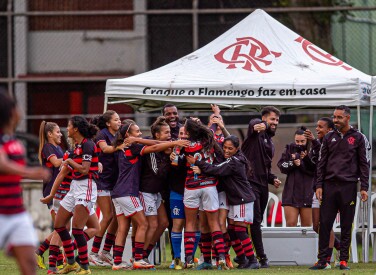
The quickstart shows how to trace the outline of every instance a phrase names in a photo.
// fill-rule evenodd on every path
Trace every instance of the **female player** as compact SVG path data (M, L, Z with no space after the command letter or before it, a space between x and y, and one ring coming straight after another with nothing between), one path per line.
M22 144L14 136L14 132L20 119L20 113L14 100L8 95L0 91L0 197L0 222L1 226L0 235L0 249L6 249L6 253L15 257L21 273L25 275L32 275L36 274L36 266L34 249L37 242L37 239L30 216L27 213L23 205L21 182L21 178L38 179L42 179L46 183L50 176L49 171L41 167L30 168L25 166L25 150Z
M61 165L64 152L60 146L62 134L58 125L54 122L50 122L42 121L40 126L39 135L39 149L38 156L40 164L50 170L51 174L51 179L47 182L43 182L43 197L47 196L50 192L53 184L56 177L59 172L60 165ZM52 232L40 245L36 253L37 263L40 268L46 269L43 256L44 252L49 249L49 245L52 237ZM53 222L55 217L55 213L52 209L52 203L46 204L50 210L51 215Z
M89 258L90 262L98 266L107 265L112 266L112 257L110 251L115 241L117 228L117 220L115 217L115 210L112 202L110 193L115 185L117 179L116 168L115 170L116 165L113 153L117 150L122 150L125 144L121 144L117 149L112 146L115 136L121 125L121 121L119 116L114 110L108 110L102 115L94 119L92 123L97 125L100 130L95 139L97 147L100 149L99 158L99 162L103 165L103 169L102 173L99 173L99 178L97 184L98 192L97 203L102 213L102 219L100 223L100 231L95 235L91 252L90 251ZM107 229L107 232L102 253L98 254L101 246L102 240Z
M96 126L88 123L85 118L78 116L73 116L68 123L68 137L72 138L75 144L72 158L63 161L63 165L69 167L72 171L73 178L70 190L61 202L60 207L57 213L54 226L62 241L67 261L65 266L59 273L64 274L75 270L77 274L90 274L88 258L87 243L83 229L87 222L91 211L95 204L97 196L97 189L95 180L98 178L98 158L95 143L90 139L94 137L98 130ZM72 232L77 244L80 264L75 261L74 257L72 240L66 228L66 225L70 218L73 212L72 228Z

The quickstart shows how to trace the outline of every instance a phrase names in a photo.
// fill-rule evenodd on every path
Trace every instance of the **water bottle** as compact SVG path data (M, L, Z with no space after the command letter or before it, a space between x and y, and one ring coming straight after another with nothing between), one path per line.
M171 165L176 166L178 166L178 161L180 152L180 148L179 146L175 146L173 150L175 154L175 158L174 159L171 163Z

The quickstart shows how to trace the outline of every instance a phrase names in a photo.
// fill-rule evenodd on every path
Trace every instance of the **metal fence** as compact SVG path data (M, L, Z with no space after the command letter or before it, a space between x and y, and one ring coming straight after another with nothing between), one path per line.
M24 112L25 120L20 128L36 134L41 119L59 115L62 123L72 114L83 114L90 115L102 113L105 79L125 77L159 67L175 60L210 42L240 21L257 8L262 8L278 20L310 41L365 73L376 75L376 57L372 50L376 40L376 1L341 1L341 5L330 1L231 0L95 0L65 0L59 1L37 0L0 0L0 85L16 96ZM131 109L125 106L111 106L120 113L133 113Z

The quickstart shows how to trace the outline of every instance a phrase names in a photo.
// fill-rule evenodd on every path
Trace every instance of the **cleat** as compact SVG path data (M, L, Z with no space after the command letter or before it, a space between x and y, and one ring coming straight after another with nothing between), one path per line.
M218 270L229 270L229 268L226 264L226 260L224 259L219 259L218 264L217 266Z
M322 264L318 262L316 262L313 266L308 269L313 270L326 270L331 269L331 265L327 263L323 264Z
M175 264L174 259L169 266L169 269L174 269L175 268Z
M151 269L155 268L154 265L153 265L149 263L143 259L136 261L133 262L133 269Z
M199 258L194 258L194 262L196 265L199 261Z
M96 253L90 252L88 255L89 264L92 266L105 266L102 260L100 259L98 254Z
M347 262L345 261L340 261L340 270L350 270L350 267L349 267Z
M186 257L185 266L184 265L185 269L191 269L195 267L195 264L193 260L192 256L188 256Z
M175 270L179 270L183 269L183 265L180 258L175 258L174 261L174 268Z
M260 265L258 261L255 259L252 261L249 260L247 265L246 268L247 269L260 269Z
M70 272L79 270L80 268L79 264L76 262L75 262L71 265L67 263L62 269L58 271L58 274L66 274Z
M259 258L260 268L268 268L270 267L268 258L264 257L265 258L260 258L260 260Z
M35 255L36 255L37 266L41 269L47 269L47 268L44 262L44 257L36 253Z
M233 261L238 264L242 263L241 262L241 260L236 256L237 257L233 258Z
M113 264L115 265L112 265L112 270L133 270L133 266L125 262L120 263L122 264L117 265Z
M226 264L230 269L233 269L234 268L233 264L231 260L230 254L226 254L225 256Z
M212 263L204 262L200 264L196 267L196 270L209 270L213 269L213 267Z
M75 273L76 274L82 274L80 275L88 274L92 274L90 269L87 269L87 270L80 267Z
M58 274L57 271L57 269L49 269L48 271L47 269L47 274Z
M64 267L64 263L59 264L61 263L57 263L56 268L59 270L63 268Z
M245 260L244 262L241 262L240 259L237 267L239 269L244 269L248 268L249 264L248 259L245 259Z
M103 251L99 254L99 258L102 262L104 267L105 266L112 266L113 264L113 258L110 252L104 251Z

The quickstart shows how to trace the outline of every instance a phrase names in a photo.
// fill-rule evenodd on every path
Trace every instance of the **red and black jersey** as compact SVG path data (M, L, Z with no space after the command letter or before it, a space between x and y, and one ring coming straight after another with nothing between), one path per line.
M5 215L9 215L21 213L25 211L23 204L22 190L20 182L22 176L13 174L6 174L0 173L0 214ZM13 137L8 135L0 134L0 149L1 153L6 153L10 161L13 161L21 165L25 165L25 150L22 144L17 140Z
M80 144L76 144L73 153L73 158L72 158L76 163L81 164L84 162L91 162L90 168L89 169L89 173L86 175L80 174L77 170L73 170L73 179L77 179L78 180L92 178L97 179L98 177L98 155L97 148L95 144L92 140L88 139L85 138Z
M48 182L43 182L43 196L45 197L49 195L51 191L54 182L59 172L59 167L55 167L50 161L51 158L55 156L56 158L60 159L62 158L64 153L60 146L56 146L50 143L47 143L43 146L41 154L42 158L42 165L50 170L51 174L51 178Z
M69 192L72 179L72 173L70 172L69 174L65 176L58 189L54 197L56 199L60 200L64 199L64 198L68 192ZM67 150L64 154L63 159L64 160L68 159L69 157L73 157L73 153L71 153L68 151Z
M190 169L190 165L187 161L187 174L185 184L186 189L195 189L204 188L210 186L217 186L217 181L216 177L212 176L208 176L203 174L196 175L196 180L192 169ZM186 155L192 155L198 161L204 161L210 164L212 164L214 160L214 148L209 152L204 150L203 145L199 142L191 142L189 146L183 149Z

